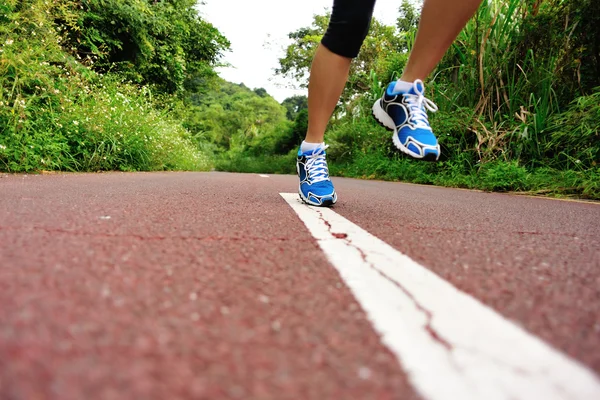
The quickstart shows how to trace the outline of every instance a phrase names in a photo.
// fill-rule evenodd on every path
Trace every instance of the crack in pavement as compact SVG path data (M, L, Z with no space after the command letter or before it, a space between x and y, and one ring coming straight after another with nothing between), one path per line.
M307 239L289 238L245 236L236 237L220 236L147 236L136 234L121 234L99 233L76 231L59 228L37 227L4 227L0 226L0 231L6 231L10 230L19 231L29 231L27 230L41 231L50 234L62 234L76 236L81 236L103 238L130 238L145 241L161 241L170 239L179 240L189 240L207 242L213 241L217 242L222 241L230 241L234 242L253 241L282 242L294 241L295 242L312 242L312 240Z
M417 300L414 295L398 282L385 274L385 273L376 268L374 264L368 261L366 253L351 241L346 233L337 233L332 231L331 223L325 219L321 211L317 210L320 219L327 227L328 231L334 238L343 240L350 246L356 249L360 254L364 262L367 264L379 274L400 289L413 303L416 308L426 316L426 322L424 329L431 337L434 341L442 345L448 350L450 361L459 372L463 370L449 354L454 350L461 350L487 359L491 362L512 372L518 375L529 377L534 375L547 376L548 374L543 371L529 371L519 367L511 365L489 354L483 353L479 350L466 346L461 345L459 346L451 344L448 340L444 339L432 326L433 317L433 313L421 305ZM557 384L553 384L554 388L561 393L566 393L563 387Z
M426 322L424 329L432 338L436 342L445 347L448 351L452 351L453 345L441 336L432 326L433 315L431 311L423 307L417 300L414 295L398 282L387 275L372 264L367 258L367 256L362 249L353 244L346 233L336 233L332 232L332 225L323 216L322 212L317 210L320 219L327 227L329 232L334 238L343 240L350 246L356 249L362 257L363 261L379 274L398 288L410 299L418 310L426 316Z
M452 228L424 226L419 226L407 224L403 227L414 230L431 231L445 232L460 233L482 233L487 234L491 233L490 230L479 229L462 229ZM506 233L511 234L524 235L541 236L545 235L550 236L562 237L571 238L596 238L592 235L578 234L572 233L550 232L528 231L520 231L506 231Z

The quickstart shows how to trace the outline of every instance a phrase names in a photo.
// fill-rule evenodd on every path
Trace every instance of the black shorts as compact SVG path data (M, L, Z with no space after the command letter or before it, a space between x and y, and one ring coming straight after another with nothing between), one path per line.
M321 42L325 47L334 53L344 57L353 58L357 57L363 42L367 35L369 29L375 3L375 0L334 0L333 9L329 25L327 30Z

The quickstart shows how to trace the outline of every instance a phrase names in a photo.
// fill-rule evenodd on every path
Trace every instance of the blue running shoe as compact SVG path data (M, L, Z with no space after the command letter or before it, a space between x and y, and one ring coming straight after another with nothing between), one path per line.
M299 192L300 197L305 203L315 206L330 206L336 203L337 197L335 190L329 176L325 150L329 146L322 146L314 150L305 152L298 150L297 167L297 171L300 179Z
M424 86L422 80L416 80L409 92L394 92L395 82L389 84L382 98L377 100L373 106L373 115L383 126L393 131L393 141L396 147L406 154L416 159L421 159L429 161L438 161L441 152L438 142L428 122L427 111L435 112L439 109L433 102L424 96Z

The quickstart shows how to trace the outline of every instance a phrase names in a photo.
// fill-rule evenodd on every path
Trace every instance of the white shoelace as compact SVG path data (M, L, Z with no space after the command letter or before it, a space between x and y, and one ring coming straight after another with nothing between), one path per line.
M311 184L322 181L326 181L329 180L328 169L325 157L325 151L329 146L325 145L314 150L311 155L306 155L306 161L305 166L308 177Z
M424 86L421 80L417 79L413 84L413 89L416 94L408 93L403 95L409 108L410 113L409 122L417 128L431 129L429 125L426 110L433 112L439 111L437 105L432 101L424 96Z

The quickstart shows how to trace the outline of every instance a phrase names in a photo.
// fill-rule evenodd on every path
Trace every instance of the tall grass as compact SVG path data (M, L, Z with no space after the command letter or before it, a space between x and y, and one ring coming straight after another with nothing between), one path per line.
M560 148L559 137L550 133L557 125L550 126L549 122L566 107L560 103L557 91L561 84L559 80L572 52L572 42L570 34L559 36L552 42L552 49L531 47L527 37L542 13L550 14L561 11L561 15L555 16L566 32L572 32L579 22L571 19L562 1L557 0L539 1L501 0L486 0L458 37L444 58L430 82L434 88L433 99L445 113L464 107L473 110L473 115L465 125L466 131L474 136L472 142L479 159L483 162L499 159L507 161L512 160L531 166L542 166L547 164L549 158L556 158L557 154L549 154L548 149Z

